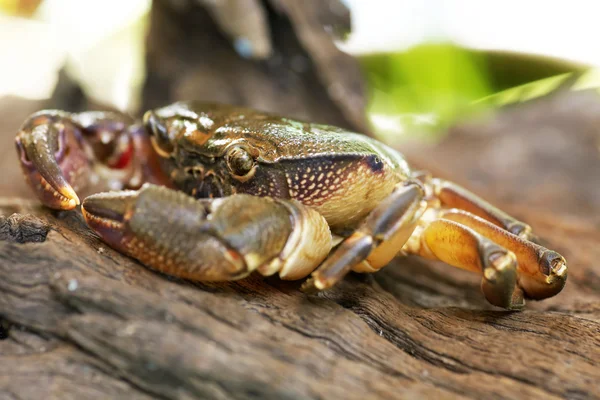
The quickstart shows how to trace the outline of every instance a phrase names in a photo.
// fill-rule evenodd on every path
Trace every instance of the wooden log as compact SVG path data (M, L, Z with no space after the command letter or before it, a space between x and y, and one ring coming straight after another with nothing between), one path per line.
M2 197L0 206L0 316L11 324L6 340L0 340L0 398L367 398L600 398L600 292L599 245L600 185L595 185L600 169L598 153L600 102L596 97L570 94L522 106L487 121L456 127L443 143L434 147L404 147L412 159L469 187L532 224L537 232L570 261L569 281L560 296L538 303L530 302L524 312L506 312L487 305L478 289L478 276L415 258L399 259L375 275L353 275L331 290L312 298L297 291L299 283L255 276L233 283L207 285L174 279L154 272L109 248L86 227L79 212L56 212L45 209L32 200ZM501 169L491 158L498 150L504 155Z

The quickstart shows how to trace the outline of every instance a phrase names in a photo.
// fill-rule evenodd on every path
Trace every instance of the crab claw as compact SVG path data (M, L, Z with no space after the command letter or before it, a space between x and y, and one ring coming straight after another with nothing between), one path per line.
M147 266L173 276L199 281L224 281L240 279L255 271L265 276L277 273L284 279L299 279L308 275L331 251L331 233L325 219L315 211L299 203L243 194L236 194L223 198L198 200L181 192L155 185L146 184L136 191L119 191L100 193L87 197L82 203L82 211L88 225L94 230L112 247L140 261Z
M81 203L76 193L77 187L86 179L89 172L90 164L81 142L81 135L76 125L70 122L66 114L46 111L34 114L23 126L16 138L16 146L22 170L27 181L43 204L51 208L66 210L74 208Z
M191 279L213 281L237 279L245 276L250 272L243 257L219 237L207 224L207 212L202 203L184 194L161 187L146 184L138 191L121 191L100 193L85 198L82 205L83 215L88 225L100 235L102 239L112 247L138 260L152 268L174 276Z

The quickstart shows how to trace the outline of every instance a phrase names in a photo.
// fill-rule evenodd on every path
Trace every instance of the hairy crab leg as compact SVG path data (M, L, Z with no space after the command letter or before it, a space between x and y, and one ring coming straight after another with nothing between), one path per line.
M427 205L424 199L424 188L416 182L409 182L405 184L398 185L394 192L377 207L354 233L343 241L318 269L314 271L310 278L303 284L302 289L307 292L313 292L326 289L331 287L345 276L349 271L353 269L359 272L373 272L387 264L398 252L406 241L411 235Z
M239 194L224 198L197 200L181 192L158 186L146 184L140 190L102 193L90 196L83 201L82 210L87 223L112 247L137 259L149 267L173 276L202 281L218 281L240 279L257 270L265 276L278 272L283 279L297 279L307 276L330 253L332 240L328 225L322 216L315 211L296 202Z
M153 164L148 159L151 155L149 140L145 138L141 126L133 125L128 117L118 113L94 112L74 114L53 110L46 110L34 114L24 123L16 137L16 145L22 169L27 181L45 206L57 209L74 209L79 203L78 192L118 189L130 186L139 186L152 175L148 170ZM152 173L158 172L158 168L154 168Z
M442 261L450 265L482 274L481 288L487 300L492 304L500 307L512 309L521 308L524 304L523 294L518 284L517 258L514 253L499 245L468 227L453 221L442 219L437 219L418 229L403 250L408 254L415 254L423 257Z
M566 261L560 254L508 232L481 218L462 210L446 210L441 213L440 217L469 227L489 239L513 252L517 256L519 277L519 286L524 290L526 298L541 299L553 296L560 292L566 283L567 275Z

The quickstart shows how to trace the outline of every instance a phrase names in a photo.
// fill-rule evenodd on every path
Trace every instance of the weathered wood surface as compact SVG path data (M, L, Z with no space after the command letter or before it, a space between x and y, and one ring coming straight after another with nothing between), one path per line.
M514 108L491 120L456 127L445 142L430 149L407 145L407 154L421 165L472 188L532 224L538 233L569 260L569 279L563 294L543 302L529 304L525 311L513 313L488 307L479 291L477 276L441 265L413 259L400 259L374 276L350 276L333 290L312 298L299 293L297 284L254 276L236 283L205 285L176 280L150 271L104 245L83 223L79 212L51 212L28 200L4 197L0 201L0 313L11 325L7 339L0 341L0 398L387 398L600 398L600 190L600 100L594 96L572 95ZM11 147L7 157L13 157L7 168L17 169ZM8 192L3 186L3 197L23 189Z

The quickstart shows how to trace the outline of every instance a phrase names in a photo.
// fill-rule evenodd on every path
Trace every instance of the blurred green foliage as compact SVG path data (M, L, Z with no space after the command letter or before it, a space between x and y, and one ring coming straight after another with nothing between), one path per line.
M370 92L368 112L376 133L384 140L396 142L408 139L436 140L443 135L444 129L458 120L481 110L523 100L545 94L560 85L565 74L584 70L589 67L549 58L524 54L474 51L449 43L432 43L420 45L399 53L376 54L361 56L360 61L366 76ZM525 90L520 90L521 86L526 84ZM539 84L531 82L541 80Z

